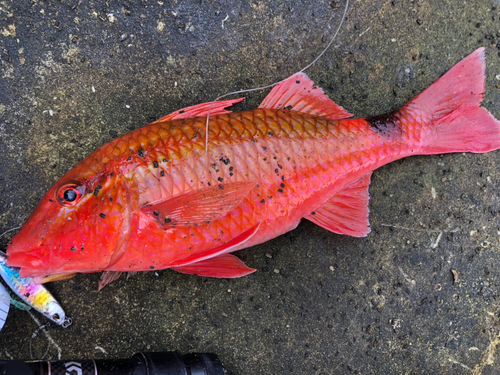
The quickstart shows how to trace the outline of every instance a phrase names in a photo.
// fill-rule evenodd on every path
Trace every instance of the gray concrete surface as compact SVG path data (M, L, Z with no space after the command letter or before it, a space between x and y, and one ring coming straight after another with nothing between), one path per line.
M297 229L265 244L237 253L256 273L237 280L207 279L168 271L151 272L121 280L97 293L98 274L78 275L75 279L47 285L75 322L67 329L49 328L50 342L44 333L30 339L38 326L28 313L13 309L0 336L0 358L30 358L30 342L33 357L54 359L127 357L138 351L212 351L219 354L230 374L499 374L500 324L499 301L500 271L500 152L479 155L467 154L408 158L375 171L370 189L371 234L362 240L333 234L305 220ZM5 0L0 2L0 229L8 229L23 223L49 186L86 155L108 141L179 108L211 100L229 91L264 85L283 78L309 63L325 46L341 17L343 1L153 1ZM500 18L498 1L412 0L352 1L347 19L333 47L307 74L337 102L360 117L396 110L437 79L456 62L480 46L487 46L487 84L484 106L500 119ZM251 93L238 110L256 107L266 93ZM0 245L4 248L9 238L1 238Z

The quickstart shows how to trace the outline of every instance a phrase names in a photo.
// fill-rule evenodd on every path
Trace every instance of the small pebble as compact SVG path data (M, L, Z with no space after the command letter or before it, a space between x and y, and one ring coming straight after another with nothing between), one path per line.
M277 269L274 269L274 273L278 274L281 272Z

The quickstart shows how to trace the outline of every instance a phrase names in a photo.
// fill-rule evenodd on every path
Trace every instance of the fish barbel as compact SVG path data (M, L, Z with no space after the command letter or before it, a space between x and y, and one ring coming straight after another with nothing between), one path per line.
M257 109L236 113L223 109L243 99L216 102L210 113L207 146L205 125L210 103L185 108L114 140L92 153L53 185L8 247L8 265L20 267L21 277L32 276L38 282L59 279L70 273L106 271L115 272L147 271L169 268L185 273L217 277L240 277L255 271L229 253L267 241L293 229L305 218L335 233L366 237L370 230L368 219L368 188L373 170L394 160L413 155L440 154L452 152L486 152L500 148L500 122L480 105L483 97L485 76L485 48L480 48L457 64L434 84L398 111L365 119L349 119L350 114L332 101L303 73L295 74L274 88Z

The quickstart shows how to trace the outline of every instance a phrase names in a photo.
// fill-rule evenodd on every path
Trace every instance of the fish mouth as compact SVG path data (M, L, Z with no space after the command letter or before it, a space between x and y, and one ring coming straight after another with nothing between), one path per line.
M8 255L6 263L11 267L17 267L21 269L19 273L22 278L30 277L37 273L37 270L44 269L44 265L43 261L36 257L32 255L24 253L17 253Z

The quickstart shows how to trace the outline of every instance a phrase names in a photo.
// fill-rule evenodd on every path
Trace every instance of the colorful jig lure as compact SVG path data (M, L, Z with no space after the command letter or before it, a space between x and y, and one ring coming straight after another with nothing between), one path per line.
M70 318L66 316L65 312L57 301L44 286L34 283L31 277L25 278L21 278L19 274L19 268L11 267L7 265L6 261L7 257L4 253L0 251L0 275L8 286L27 304L55 323L65 328L69 326L72 322ZM8 308L10 301L10 295L4 290L0 289L0 330L8 312ZM6 298L2 298L3 292L6 294ZM7 308L4 307L6 303Z

